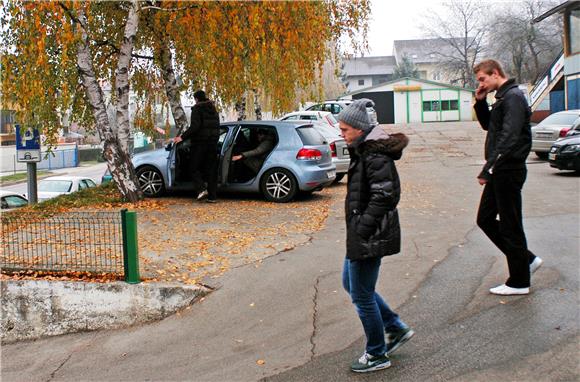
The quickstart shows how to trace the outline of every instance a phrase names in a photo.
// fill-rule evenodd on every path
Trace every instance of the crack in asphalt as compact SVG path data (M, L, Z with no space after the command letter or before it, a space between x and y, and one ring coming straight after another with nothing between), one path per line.
M69 361L73 354L73 352L71 352L65 360L52 372L46 382L50 382L55 376L56 373Z
M318 306L318 294L319 292L318 287L322 276L318 276L314 284L313 307L312 323L313 327L312 333L310 337L310 341L311 347L310 351L311 353L310 360L314 360L315 356L316 345L314 339L317 333Z

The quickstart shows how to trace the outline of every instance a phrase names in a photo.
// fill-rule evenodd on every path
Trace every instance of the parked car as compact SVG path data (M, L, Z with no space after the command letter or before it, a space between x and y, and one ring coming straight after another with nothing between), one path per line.
M322 103L316 104L311 106L306 109L308 111L326 111L330 112L335 116L339 114L344 108L353 102L353 100L338 100L334 101L326 101ZM369 116L369 119L372 125L378 124L376 112L374 108L374 103L371 99L366 106L367 112Z
M96 183L91 178L79 176L53 176L40 180L38 184L38 201L41 201L53 198L64 194L68 194L87 188L96 187Z
M580 134L568 136L562 139L558 139L552 146L549 155L549 162L550 166L561 170L573 170L580 173Z
M332 161L336 168L336 174L335 183L340 182L348 172L348 170L350 163L350 156L346 142L339 132L334 128L324 123L317 122L313 122L314 129L315 127L327 141L331 149Z
M537 125L531 128L532 134L532 146L531 150L535 152L537 156L543 159L547 158L553 143L559 138L565 137L572 127L580 119L580 110L571 110L567 111L562 111L550 115Z
M0 190L0 204L1 202L0 208L3 210L7 210L19 208L28 205L28 200L23 196L11 191Z
M267 200L275 202L287 202L293 199L298 192L311 192L320 190L334 181L336 177L336 168L332 161L331 151L328 142L311 123L300 121L242 121L222 123L219 145L218 189L222 191L245 192L261 192ZM189 149L186 142L175 145L170 143L166 148L133 155L132 160L140 186L146 196L153 197L158 196L169 190L192 190L193 184L189 167ZM257 129L265 130L275 138L275 147L264 159L263 163L257 174L253 173L241 161L231 162L232 156L257 147Z
M328 125L339 131L338 122L332 113L327 111L300 111L289 113L284 115L280 120L298 120L317 121Z
M575 136L580 135L580 117L574 124L571 129L571 130L567 132L566 136L568 137L571 136Z

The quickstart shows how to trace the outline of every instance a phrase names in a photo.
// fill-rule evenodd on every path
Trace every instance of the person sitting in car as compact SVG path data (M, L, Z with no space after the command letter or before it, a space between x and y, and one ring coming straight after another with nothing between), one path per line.
M232 157L232 161L237 162L235 161L243 160L244 165L248 167L254 174L258 174L267 156L275 147L275 138L265 129L258 129L257 134L258 146L252 150L246 151Z

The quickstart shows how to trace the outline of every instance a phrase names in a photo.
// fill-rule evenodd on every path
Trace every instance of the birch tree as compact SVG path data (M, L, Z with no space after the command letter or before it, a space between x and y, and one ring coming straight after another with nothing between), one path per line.
M30 2L18 0L7 0L1 12L3 44L1 48L2 89L4 99L17 107L19 121L24 125L40 126L50 145L56 145L61 113L71 110L71 119L86 126L94 126L103 144L104 155L115 182L126 199L134 201L142 198L128 153L127 143L131 124L140 129L152 128L155 114L155 103L160 95L169 103L171 112L180 130L186 128L187 120L181 100L181 92L202 88L221 104L232 104L249 90L258 88L274 112L292 107L298 90L317 82L325 60L338 53L324 48L330 40L339 45L345 40L355 48L364 49L370 6L368 0L299 2L171 1L56 1ZM135 93L137 110L131 122L129 112L129 92ZM116 110L113 122L107 116L107 102ZM103 86L114 87L109 96Z

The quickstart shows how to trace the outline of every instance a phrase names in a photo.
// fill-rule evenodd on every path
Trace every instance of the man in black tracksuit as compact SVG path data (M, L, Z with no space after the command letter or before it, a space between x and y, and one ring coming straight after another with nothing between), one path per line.
M506 255L509 272L509 277L505 284L490 289L491 294L504 295L529 294L530 274L539 268L542 263L541 259L528 250L522 220L522 204L521 191L527 175L526 160L531 148L531 132L529 123L531 112L526 99L514 80L507 78L500 64L494 60L484 60L473 68L479 84L476 94L476 103L474 107L481 126L487 133L485 145L485 156L486 162L482 171L478 176L479 183L484 186L477 218L477 224L497 247ZM496 102L489 108L486 97L490 91L496 91Z
M197 103L192 107L191 116L190 127L178 137L174 138L175 144L184 141L189 140L191 144L190 149L190 163L195 190L197 194L197 199L201 199L207 196L207 202L216 202L217 192L218 153L217 148L219 137L219 130L220 126L219 115L213 102L207 98L204 91L199 90L194 93L194 99Z

